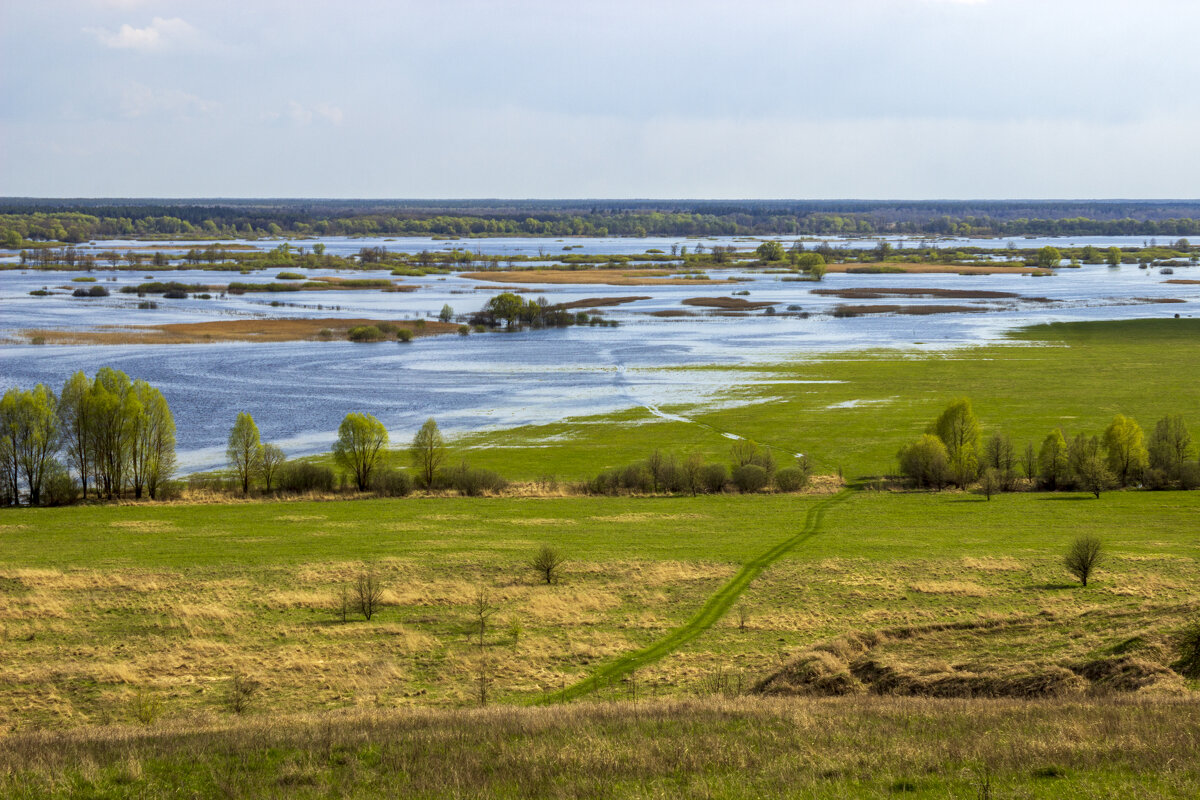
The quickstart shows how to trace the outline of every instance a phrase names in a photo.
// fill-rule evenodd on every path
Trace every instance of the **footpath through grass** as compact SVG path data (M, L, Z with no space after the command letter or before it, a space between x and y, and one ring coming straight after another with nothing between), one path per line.
M845 490L810 507L800 530L797 534L744 564L731 580L705 602L698 613L684 625L646 647L623 656L597 670L588 678L562 690L553 696L554 701L564 702L596 692L603 686L608 686L641 668L659 660L695 639L724 616L747 588L771 564L820 531L827 509L846 499L849 490Z

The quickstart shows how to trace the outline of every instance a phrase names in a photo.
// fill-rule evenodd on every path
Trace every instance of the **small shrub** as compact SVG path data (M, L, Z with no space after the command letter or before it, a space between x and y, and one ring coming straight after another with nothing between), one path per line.
M395 334L399 329L398 325L388 322L382 322L377 325L378 329L383 333L387 335Z
M404 497L411 493L413 486L412 480L408 473L394 469L377 469L372 474L370 490L381 497Z
M141 310L153 310L158 308L157 302L153 301L143 301L139 302L137 308Z
M348 339L353 342L378 342L385 340L385 334L377 327L373 325L363 325L351 328L348 334Z
M507 488L508 483L503 477L496 473L485 469L477 469L464 466L452 473L451 482L452 487L464 495L471 497L477 497L487 493L495 493Z
M44 336L35 336L31 338L30 343L33 345L43 345L47 342Z
M717 463L713 464L707 464L702 467L699 474L700 483L705 493L722 493L729 480L729 470L724 464Z
M1191 462L1181 465L1179 484L1181 489L1186 490L1192 490L1200 488L1200 463Z
M775 487L782 492L794 492L804 488L808 485L810 477L801 467L788 467L777 472L774 477Z
M381 605L383 590L383 583L374 572L364 572L359 575L355 585L355 590L359 608L366 620L370 621Z
M630 491L642 493L650 493L653 489L653 481L649 468L643 463L637 463L626 466L620 473L620 486Z
M541 577L547 585L557 582L560 577L560 570L562 565L567 559L555 548L547 544L542 546L529 563L529 567Z
M1101 541L1096 537L1088 535L1078 537L1072 542L1064 559L1064 564L1070 573L1080 580L1081 584L1086 588L1089 578L1103 559L1103 549Z
M227 685L225 701L229 710L236 714L243 714L249 709L260 687L259 683L239 673L235 673L230 679Z
M748 464L737 467L732 473L732 480L736 488L743 493L752 493L760 491L767 486L769 479L767 471L762 467L755 464Z
M135 720L144 725L150 725L161 715L162 707L162 700L144 687L140 687L130 701L130 711Z
M163 293L163 299L187 299L188 294L184 291L172 289Z
M287 462L281 467L278 482L281 491L298 493L309 492L332 492L336 483L336 478L332 469L326 466L300 461Z
M333 335L333 331L328 328L323 328L317 334L318 338L325 340L332 339Z
M458 327L458 332L460 336L469 336L471 329L469 325L463 324Z
M64 506L76 503L80 496L80 488L77 482L71 475L68 470L55 460L48 465L43 481L40 500L42 505L49 506Z
M397 340L401 343L408 343L412 341L414 335L411 330L402 328L402 329L397 330L396 335Z

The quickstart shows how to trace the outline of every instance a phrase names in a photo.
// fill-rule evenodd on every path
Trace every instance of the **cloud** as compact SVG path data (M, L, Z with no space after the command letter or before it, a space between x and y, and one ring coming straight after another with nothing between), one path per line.
M340 107L324 103L320 103L310 106L306 106L293 100L288 102L288 108L285 115L274 114L270 115L271 119L285 116L298 126L307 126L318 120L323 120L337 127L343 123L344 113Z
M163 115L175 118L200 116L214 113L220 108L218 103L178 89L155 89L139 83L133 83L123 88L120 106L123 115L130 118Z
M149 25L143 28L136 28L128 24L123 24L118 31L113 32L103 28L85 28L84 31L94 36L101 45L111 48L150 52L161 51L196 39L198 32L192 25L178 17L167 19L155 17Z

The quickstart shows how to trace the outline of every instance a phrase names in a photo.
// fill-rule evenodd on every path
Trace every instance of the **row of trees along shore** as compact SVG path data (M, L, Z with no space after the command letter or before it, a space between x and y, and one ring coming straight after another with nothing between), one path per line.
M918 440L902 448L898 455L902 474L919 487L939 489L950 485L964 489L976 484L987 496L1023 486L1048 490L1085 490L1099 497L1103 490L1118 487L1170 488L1193 489L1200 487L1200 462L1195 461L1196 449L1181 415L1167 415L1157 421L1148 439L1135 419L1117 414L1101 435L1077 434L1069 440L1060 427L1049 432L1038 446L1030 440L1020 451L1008 435L997 430L985 439L969 398L954 400Z
M59 394L41 383L31 390L9 389L0 400L0 462L4 466L0 486L0 505L15 505L25 493L31 505L61 505L89 496L110 500L127 496L157 498L176 470L174 418L161 392L144 381L131 379L124 372L104 367L91 380L81 371L68 378Z
M0 505L63 505L81 500L173 499L185 485L172 479L176 469L174 418L160 390L106 366L90 379L81 371L68 378L59 394L40 383L31 390L9 389L0 400ZM1086 490L1098 497L1108 488L1191 489L1200 487L1200 467L1190 433L1179 415L1160 418L1148 438L1135 420L1118 414L1102 435L1077 434L1072 440L1055 428L1037 446L1031 440L1020 451L1007 434L996 431L985 439L969 399L952 401L920 438L899 450L900 473L918 488L977 488L988 496L1013 489ZM337 470L320 460L288 460L280 446L262 440L251 414L239 413L227 439L228 473L191 476L186 485L228 494L366 492L382 496L405 496L413 490L451 491L468 496L499 493L509 482L497 473L452 460L436 421L428 419L407 446L408 469L402 469L389 445L389 432L375 416L354 412L342 420L332 454ZM731 463L709 462L696 452L682 457L656 449L644 460L610 469L565 490L589 494L686 494L801 490L810 484L813 469L805 455L780 465L772 448L737 439L730 448ZM543 488L558 490L558 480L549 475L537 480Z

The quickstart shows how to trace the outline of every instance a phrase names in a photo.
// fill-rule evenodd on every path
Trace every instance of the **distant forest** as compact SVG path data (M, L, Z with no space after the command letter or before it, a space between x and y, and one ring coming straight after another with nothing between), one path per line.
M1124 235L1173 237L1200 236L1200 201L907 201L523 200L119 199L58 199L4 198L0 200L0 244L12 248L35 242L77 243L94 239L133 237L193 237L206 239L287 235L302 236L376 236L427 235L451 237L496 236L680 236L781 235L812 236L906 234L1012 237L1032 235Z

